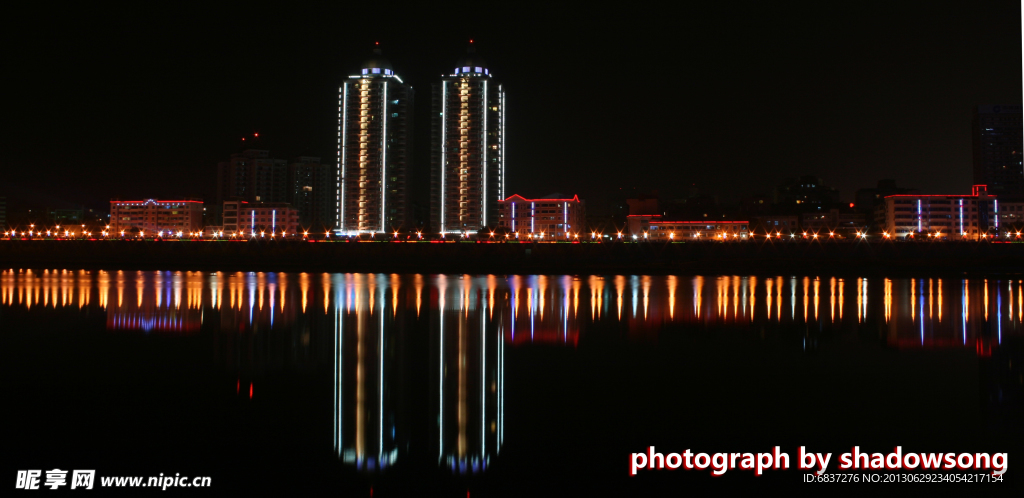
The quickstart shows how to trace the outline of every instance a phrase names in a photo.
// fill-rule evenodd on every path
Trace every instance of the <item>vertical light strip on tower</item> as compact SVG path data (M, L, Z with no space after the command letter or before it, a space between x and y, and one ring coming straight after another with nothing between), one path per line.
M487 134L487 119L488 103L487 80L484 81L482 101L483 107L483 141L482 139L483 152L482 157L483 189L481 193L481 197L483 205L482 214L482 220L481 227L487 227L487 198L489 195L488 188L488 177L487 150L489 146L489 142Z
M461 233L469 215L468 206L469 171L470 169L469 160L469 155L467 149L469 138L469 130L470 116L468 104L470 89L467 78L463 78L459 85L460 102L465 101L460 107L459 116L459 186L458 200L459 206L458 214L459 224L458 229ZM465 216L463 213L463 193L467 194L466 199L467 207Z
M344 82L342 89L342 97L339 103L339 173L340 193L338 226L339 230L343 232L345 228L345 190L346 186L345 173L346 143L347 119L347 95L348 83Z
M442 136L441 137L441 162L440 166L441 176L440 215L441 233L444 234L446 230L445 221L447 198L446 200L445 193L446 163L446 131L447 123L446 119L447 105L447 81L442 80L442 96L441 125Z
M382 137L382 153L381 178L381 200L380 204L381 218L381 233L385 233L386 207L386 159L388 143L387 130L387 122L388 118L387 111L387 82L385 81L383 87L382 118L382 124L383 128Z
M501 125L500 129L499 146L500 150L499 167L500 172L499 176L500 180L500 194L499 199L505 199L506 170L505 167L505 155L504 144L506 115L505 96L501 85L499 85L500 103L500 121Z

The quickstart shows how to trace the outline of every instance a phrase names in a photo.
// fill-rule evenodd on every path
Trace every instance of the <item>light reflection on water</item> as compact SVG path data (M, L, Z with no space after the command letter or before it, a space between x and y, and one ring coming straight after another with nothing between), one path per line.
M813 347L816 337L844 330L873 331L884 344L897 349L972 348L978 356L990 356L1008 336L1020 336L1024 302L1020 278L841 278L826 276L544 276L509 276L97 271L41 270L7 270L0 272L0 305L40 313L59 310L103 310L108 330L191 335L210 329L226 333L220 342L230 363L260 362L260 356L234 335L292 332L300 350L310 347L310 332L329 335L334 388L333 447L339 459L364 471L380 471L397 461L406 447L395 417L400 408L403 349L401 335L415 323L429 323L431 368L414 375L431 377L437 464L458 473L478 473L489 467L505 443L505 374L509 347L576 347L588 332L617 331L632 339L647 341L661 333L682 334L693 328L742 330L775 326L802 335L801 348Z

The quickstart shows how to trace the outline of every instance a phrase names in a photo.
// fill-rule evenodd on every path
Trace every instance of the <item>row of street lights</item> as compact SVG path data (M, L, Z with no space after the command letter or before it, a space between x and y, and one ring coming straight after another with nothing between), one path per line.
M79 232L66 228L62 232L59 224L52 230L36 230L33 223L28 230L19 232L13 229L3 232L3 237L52 237L59 238L92 237L93 232L87 230L84 224ZM287 238L286 230L279 233L252 230L248 233L242 230L227 235L222 231L213 232L206 240L231 238L235 240L249 238ZM747 238L747 234L729 233L721 233L705 236L701 231L691 235L693 239L706 239L723 240ZM562 238L553 233L540 232L523 234L525 240L538 241L556 241ZM184 231L161 230L155 232L154 239L175 238L180 239L186 236ZM448 234L466 239L471 237L472 231L440 233L440 237L443 241ZM122 230L118 233L122 239L127 237L145 239L146 233L142 229L135 235ZM773 234L769 231L765 235L766 240L783 240L786 236L778 231ZM641 234L631 234L632 241L649 240L649 232L645 231ZM592 231L590 239L594 241L611 237L602 232ZM202 231L188 232L187 237L191 239L202 239L207 235ZM564 233L564 240L579 241L579 232L568 232ZM927 232L927 237L935 240L948 235L936 230L936 232ZM519 232L504 233L505 240L521 239ZM813 240L819 239L819 233L809 233L805 231L800 237ZM866 240L870 235L865 231L856 231L855 239ZM1004 238L1021 238L1022 231L1011 232L1007 231ZM998 239L998 234L982 233L980 239ZM110 225L100 232L102 237L107 238L111 236ZM881 235L883 239L892 239L893 235L884 230ZM489 239L502 238L495 231L491 231ZM305 241L310 238L309 230L302 232L302 237ZM423 240L422 230L415 232L417 240ZM324 240L331 239L332 231L325 231ZM617 231L616 240L622 240L624 235L622 231ZM394 240L400 239L400 231L393 231ZM829 230L828 239L835 238L837 233ZM793 239L797 238L797 233L788 233L788 238ZM675 232L670 232L668 239L676 240ZM349 238L358 237L364 234L347 234ZM750 239L760 236L751 232ZM967 233L963 231L962 236L967 237ZM914 234L908 236L913 239ZM679 240L685 238L680 235ZM823 239L825 234L820 234Z

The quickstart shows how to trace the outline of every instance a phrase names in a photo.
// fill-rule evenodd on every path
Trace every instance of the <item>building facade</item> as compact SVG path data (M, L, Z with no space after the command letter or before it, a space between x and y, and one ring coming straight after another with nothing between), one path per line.
M288 198L288 164L287 160L271 158L268 150L248 149L240 153L232 154L229 160L218 164L218 202L236 198L252 202L285 202Z
M838 232L850 235L867 230L867 218L863 213L851 211L846 211L838 209L831 209L827 211L807 213L800 214L800 226L801 230L815 233L828 232Z
M1022 105L981 105L976 108L972 122L973 160L973 169L974 185L987 185L989 193L1005 198L1012 198L1024 200L1024 163L1022 163L1022 154L1024 147L1024 125L1022 125Z
M627 231L630 238L637 240L667 241L701 239L707 238L716 239L746 239L749 235L749 222L744 220L696 220L674 221L666 219L661 215L628 215L627 220Z
M584 231L585 210L583 202L576 196L570 199L527 199L519 195L514 195L496 203L499 211L496 226L502 231L514 234L541 234L545 237L572 238Z
M326 164L322 164L319 157L301 156L290 161L288 168L288 177L290 197L288 201L299 213L299 222L302 227L311 229L319 232L335 227L335 220L333 209L337 190L334 180L333 168Z
M1009 202L998 202L998 216L1000 232L1002 236L1008 236L1016 238L1017 233L1024 232L1024 201L1013 201Z
M333 168L320 162L320 157L302 156L289 160L272 158L268 150L248 149L240 153L232 154L230 160L218 164L218 186L216 202L218 206L229 200L241 200L252 203L260 202L289 203L299 211L301 225L318 231L336 226L333 209L336 192ZM212 221L223 222L219 219Z
M501 84L494 80L486 64L471 47L466 57L459 61L452 74L443 77L440 84L434 86L432 98L431 190L430 217L432 230L444 233L456 233L497 226L501 200L505 198L506 167L504 157L505 93Z
M936 237L952 239L979 240L990 237L999 232L999 202L995 196L988 193L985 185L974 185L971 195L931 195L915 194L886 196L881 210L885 223L884 234L891 238L905 238Z
M232 237L245 236L249 237L258 236L268 237L273 236L295 236L301 234L298 210L286 203L250 203L245 201L235 200L223 202L223 214L224 220L223 231L225 237Z
M359 74L353 75L339 87L337 192L335 196L336 218L335 226L339 233L345 234L389 232L413 225L408 185L412 168L413 110L414 91L394 71L389 61L381 56L378 48L371 59L364 63Z
M114 234L132 231L141 230L145 233L176 232L188 233L202 231L203 203L201 199L166 200L147 199L147 200L130 201L110 200L110 232Z
M819 209L828 209L839 203L839 194L837 189L824 185L821 179L813 176L806 175L796 179L788 179L777 187L775 194L775 202L776 206L797 207L802 210Z
M766 234L789 234L797 232L800 228L799 223L800 217L797 215L769 215L757 217L755 221L756 230L762 231Z

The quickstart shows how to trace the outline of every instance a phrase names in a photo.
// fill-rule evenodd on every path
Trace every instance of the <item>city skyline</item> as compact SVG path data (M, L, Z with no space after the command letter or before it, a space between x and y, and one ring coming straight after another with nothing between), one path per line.
M7 115L18 126L5 136L0 158L8 168L6 187L100 207L112 198L214 197L214 182L203 175L220 160L244 148L239 138L260 132L264 147L288 156L332 157L337 136L334 105L338 83L358 68L370 43L379 40L397 70L423 94L472 38L512 92L508 181L505 191L535 198L557 192L580 194L596 214L621 188L658 189L670 196L692 186L725 199L771 191L783 178L811 174L838 188L844 201L885 177L925 191L966 192L971 180L971 117L976 106L1020 103L1019 5L1005 2L933 12L911 6L805 10L760 6L734 12L713 6L689 12L682 29L637 10L615 15L595 14L574 23L575 9L554 9L543 20L511 14L493 27L480 22L495 11L458 15L470 27L437 34L430 29L444 13L406 12L394 15L394 29L326 30L327 15L271 18L266 12L212 13L199 21L170 14L147 24L147 29L111 24L96 12L63 12L45 26L22 25L48 35L49 44L17 42L11 69L20 76ZM246 25L262 20L285 27L307 25L313 36L265 40L233 40L222 27ZM428 182L429 98L416 103L416 182ZM624 84L641 81L644 95L659 96L643 107L620 92ZM48 76L58 69L78 76L72 86ZM176 28L194 22L198 34L184 39ZM156 105L156 112L142 113L141 101ZM18 197L4 191L11 207ZM74 173L80 181L61 181Z
M7 90L0 136L0 345L12 436L5 441L16 489L206 489L219 495L480 496L716 494L830 484L870 490L927 482L930 486L1004 490L1021 486L1006 457L1024 447L1024 0L968 3L856 2L852 3L694 2L680 4L498 3L134 4L20 5L2 32Z

